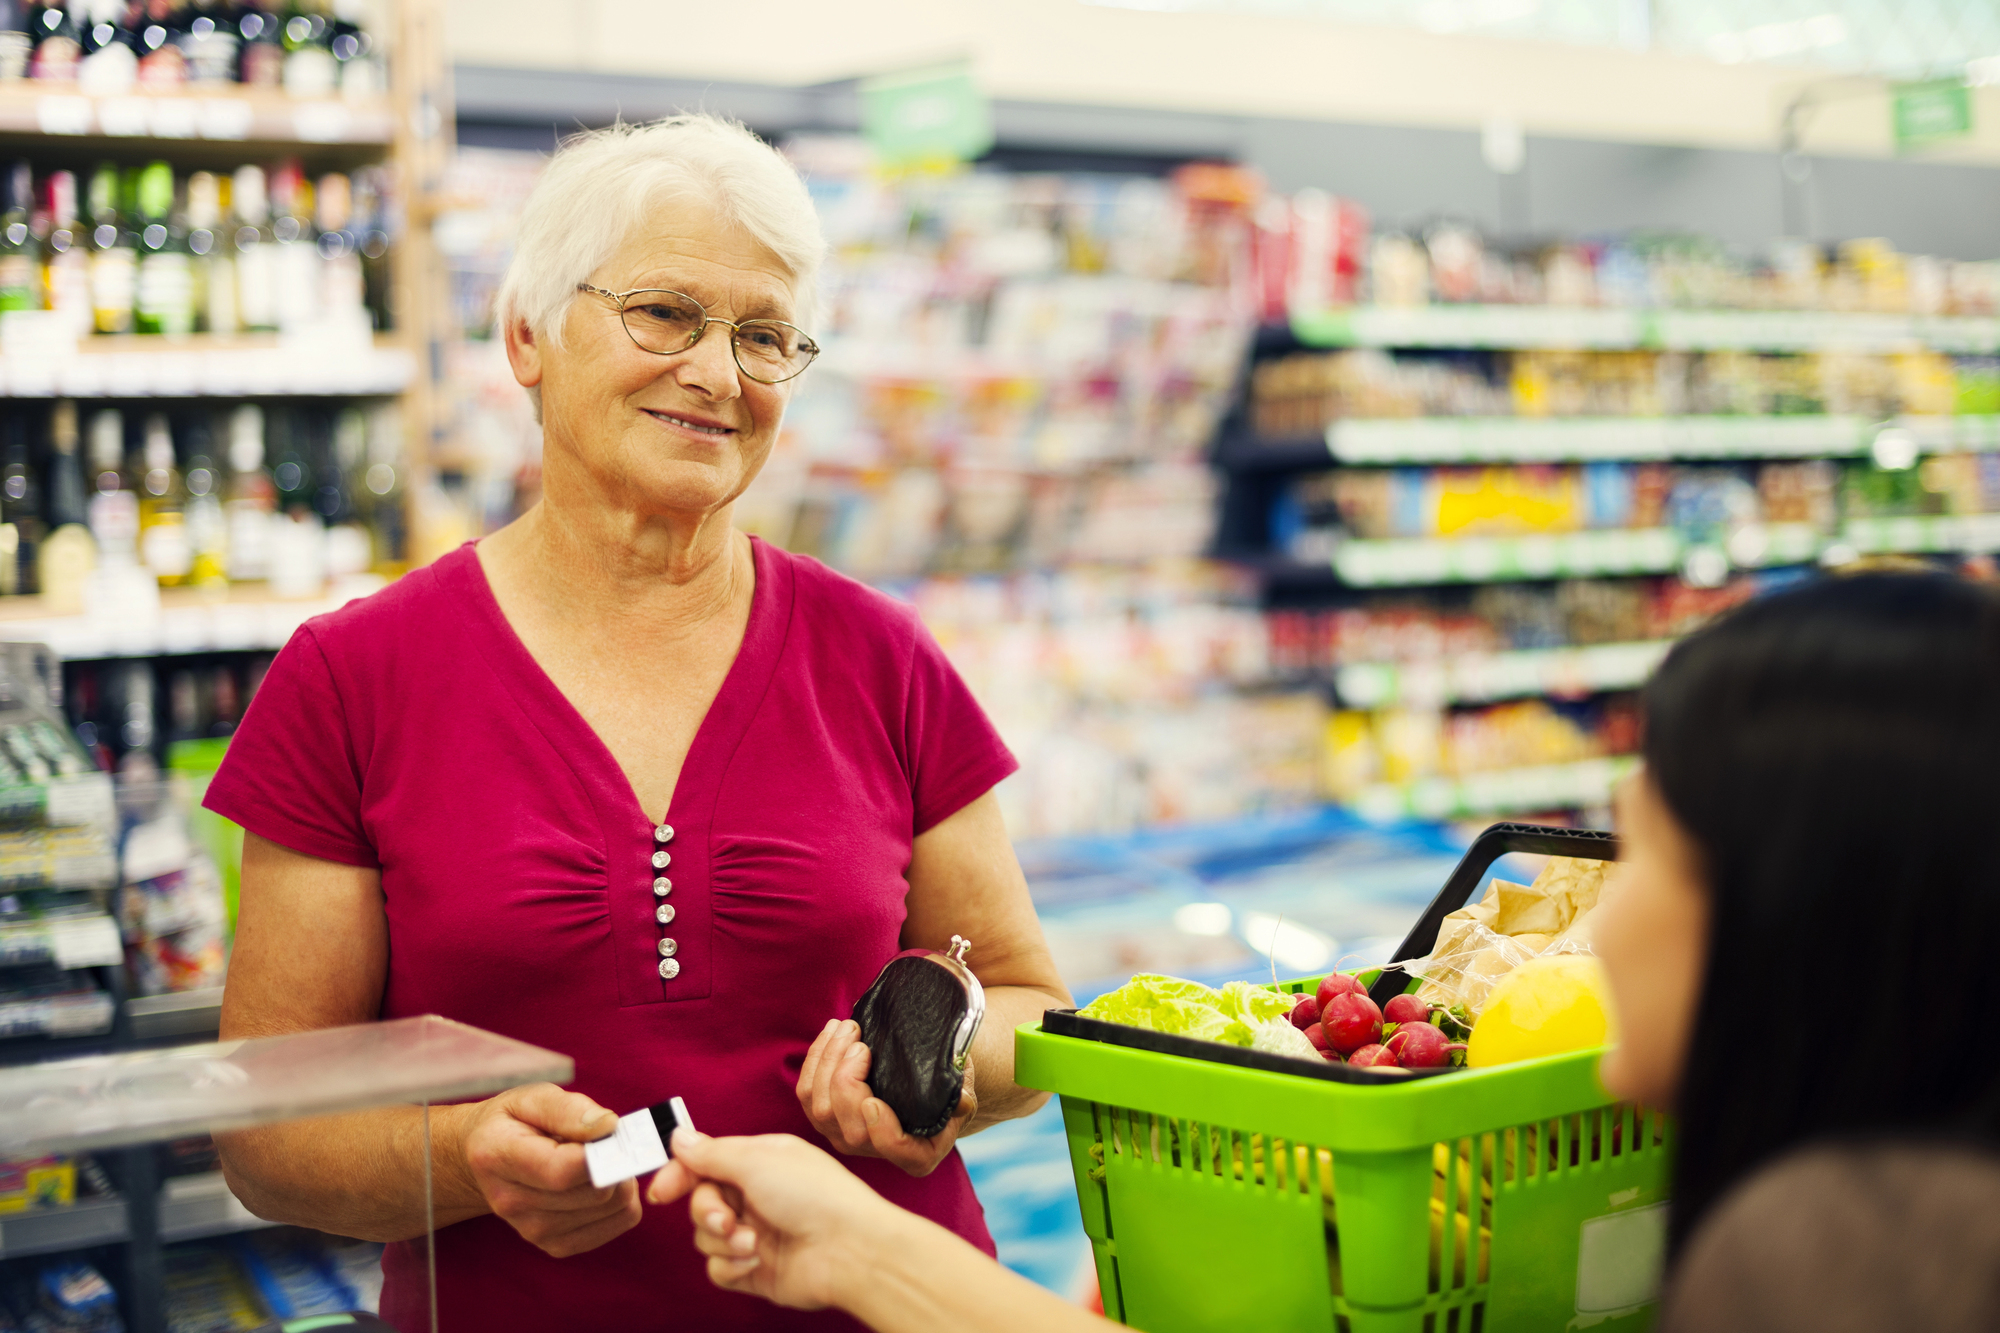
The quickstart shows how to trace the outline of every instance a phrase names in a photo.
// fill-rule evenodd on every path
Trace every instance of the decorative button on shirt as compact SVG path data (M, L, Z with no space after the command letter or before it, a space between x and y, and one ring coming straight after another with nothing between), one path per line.
M674 837L674 831L671 826L663 823L654 828L654 840L659 843L666 843Z
M677 942L671 938L664 938L659 941L658 947L660 954L664 957L673 957L677 951Z
M680 969L680 964L675 960L670 958L660 961L658 970L661 978L671 980L678 976Z
M671 857L668 852L661 850L654 853L651 859L652 864L655 869L663 869L670 865Z
M656 916L657 921L663 925L671 923L675 916L675 908L667 904L662 904L657 907Z
M656 896L665 897L671 893L673 887L672 882L669 878L662 876L654 878L653 885L653 891Z

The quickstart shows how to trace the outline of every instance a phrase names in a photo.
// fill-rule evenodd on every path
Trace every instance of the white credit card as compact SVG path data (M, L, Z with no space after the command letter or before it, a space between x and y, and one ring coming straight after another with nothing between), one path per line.
M666 1103L638 1110L619 1118L611 1136L584 1144L586 1159L593 1187L602 1188L660 1169L670 1160L667 1142L676 1126L694 1129L681 1097L673 1097Z

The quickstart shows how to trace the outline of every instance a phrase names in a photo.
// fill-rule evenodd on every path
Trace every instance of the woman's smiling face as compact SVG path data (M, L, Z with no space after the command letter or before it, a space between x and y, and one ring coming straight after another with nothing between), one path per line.
M545 485L561 483L563 471L577 469L606 500L642 513L708 513L727 505L745 490L767 460L795 380L773 385L743 377L733 357L729 327L711 325L693 349L664 356L641 349L627 334L614 301L581 292L566 313L562 347L510 329L509 353L518 381L541 389ZM663 208L643 232L634 234L588 278L590 284L616 293L654 287L688 294L717 319L773 318L797 323L793 281L773 253L699 203Z

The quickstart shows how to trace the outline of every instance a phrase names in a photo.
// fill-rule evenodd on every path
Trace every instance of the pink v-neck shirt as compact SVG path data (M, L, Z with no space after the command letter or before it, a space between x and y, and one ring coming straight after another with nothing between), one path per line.
M470 545L339 611L308 621L271 665L204 803L257 834L312 857L380 869L390 936L383 1018L435 1013L573 1056L576 1089L621 1114L681 1095L700 1129L718 1135L788 1132L822 1144L798 1106L794 1086L807 1048L830 1018L843 1017L899 946L913 838L978 798L1017 765L913 610L811 561L756 542L754 598L742 647L690 748L668 811L645 811L607 747L539 667L504 618ZM585 1255L552 1259L490 1215L438 1233L439 1306L445 1329L711 1330L853 1327L842 1315L790 1312L709 1284L684 1206L649 1208L637 1228ZM875 1159L841 1159L885 1196L992 1252L993 1245L957 1153L922 1180ZM405 1331L428 1327L422 1244L389 1246L382 1314Z

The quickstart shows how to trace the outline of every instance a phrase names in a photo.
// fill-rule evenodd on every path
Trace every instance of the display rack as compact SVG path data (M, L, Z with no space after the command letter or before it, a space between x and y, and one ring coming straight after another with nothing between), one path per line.
M374 32L389 75L381 95L303 98L241 85L92 97L73 85L28 81L0 86L0 155L44 167L167 161L177 173L294 158L314 173L387 165L395 182L386 331L365 334L307 326L280 333L84 336L32 311L10 313L0 324L0 399L100 401L151 410L197 399L259 401L267 405L333 399L396 403L402 438L390 503L401 508L410 549L366 577L329 586L320 597L283 598L259 583L164 591L157 605L69 615L32 596L0 596L0 641L43 643L53 650L51 690L60 698L61 678L117 658L152 667L159 687L181 661L237 661L278 650L302 621L374 590L421 552L415 509L445 430L439 419L445 343L453 332L429 231L453 137L452 99L437 0L394 0L378 8L387 29ZM216 1171L162 1179L151 1147L118 1147L99 1154L117 1193L0 1216L0 1258L117 1246L118 1260L109 1269L132 1333L164 1329L161 1245L267 1225L237 1203ZM114 890L109 914L0 929L0 967L88 969L108 1014L66 1015L47 999L33 1015L0 1004L0 1066L143 1049L217 1033L220 990L130 996ZM164 755L166 728L153 740Z
M1866 411L1706 412L1655 415L1423 413L1374 416L1331 410L1323 430L1259 434L1255 373L1279 359L1335 352L1392 358L1372 365L1479 366L1511 353L1657 353L1852 357L1991 356L2000 349L2000 318L1817 310L1727 310L1432 304L1352 307L1304 313L1259 329L1235 406L1221 425L1211 456L1223 477L1217 550L1260 576L1267 606L1333 617L1349 607L1425 606L1461 615L1488 590L1652 581L1707 587L1874 555L1989 557L2000 550L2000 512L1844 512L1831 521L1766 521L1760 517L1517 533L1469 529L1448 537L1316 529L1310 541L1280 539L1276 515L1302 477L1395 477L1404 497L1450 469L1570 469L1579 486L1592 464L1734 466L1753 476L1761 465L1830 461L1851 468L1880 468L1886 444L1912 470L1927 457L2000 452L2000 417L1984 406L1879 416ZM1667 636L1494 650L1430 649L1431 657L1359 659L1344 653L1318 669L1338 708L1363 713L1451 710L1527 699L1580 707L1636 689L1671 644ZM1363 784L1344 793L1356 808L1376 816L1448 818L1603 804L1625 758L1613 756Z

